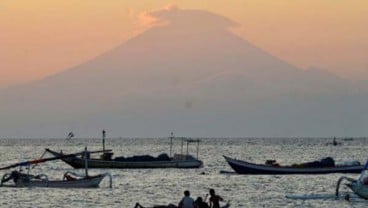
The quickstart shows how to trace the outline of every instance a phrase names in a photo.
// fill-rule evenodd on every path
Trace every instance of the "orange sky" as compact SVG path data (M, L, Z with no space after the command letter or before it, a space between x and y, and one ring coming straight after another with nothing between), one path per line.
M234 0L179 0L175 1L153 0L111 0L107 1L97 0L0 0L0 87L23 83L61 71L85 61L115 46L146 28L139 19L143 12L157 9L173 4L184 9L204 9L225 16L237 22L242 26L235 31L240 35L251 42L288 62L304 68L312 66L326 69L343 77L354 79L368 79L368 1L364 0Z

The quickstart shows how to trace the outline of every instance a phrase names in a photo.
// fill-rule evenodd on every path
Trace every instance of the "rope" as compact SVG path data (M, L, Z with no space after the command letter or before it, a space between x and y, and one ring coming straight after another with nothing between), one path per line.
M46 153L46 149L42 154L39 159L40 160L43 158ZM31 170L37 166L38 164L39 163L35 163L31 168Z

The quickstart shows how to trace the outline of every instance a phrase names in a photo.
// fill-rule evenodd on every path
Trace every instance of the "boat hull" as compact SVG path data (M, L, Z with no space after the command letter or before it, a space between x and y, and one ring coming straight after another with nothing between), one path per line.
M319 174L342 173L361 173L364 167L359 165L355 166L343 166L325 167L305 168L301 168L273 166L257 164L252 163L240 160L238 160L225 156L224 157L227 162L236 173L241 174L257 174L261 175L278 174L280 175L285 174Z
M92 159L88 159L88 168L108 168L127 169L131 168L131 169L154 168L199 168L203 166L203 162L199 160L174 160L176 159L165 161L145 161L127 162L111 160ZM46 150L57 157L61 157L61 160L68 164L74 168L78 169L80 168L84 168L85 160L79 157L66 157L62 158L63 154L61 154L51 150Z
M355 181L349 184L346 184L355 194L362 198L367 199L368 199L368 187L367 185L363 185L358 179L357 181Z
M105 174L101 174L103 175L99 175L87 178L72 180L73 181L61 180L50 181L48 180L18 180L14 182L14 185L8 185L8 187L34 187L55 188L98 188L100 183L103 179L105 176Z

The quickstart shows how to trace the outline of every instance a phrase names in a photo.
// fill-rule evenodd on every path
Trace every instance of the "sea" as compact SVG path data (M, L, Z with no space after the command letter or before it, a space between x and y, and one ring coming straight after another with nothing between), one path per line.
M204 162L204 167L197 169L90 169L88 173L93 174L108 172L113 176L113 187L109 189L109 180L105 179L97 189L21 188L12 188L0 187L0 207L108 207L133 208L137 202L148 207L155 205L177 204L183 196L184 190L189 190L193 198L202 197L203 199L211 188L233 207L336 207L368 207L368 201L356 199L350 202L340 199L333 198L337 181L343 175L350 177L357 178L359 174L294 175L239 175L234 173L224 159L223 155L259 163L272 159L283 165L314 161L327 157L332 157L337 162L357 160L364 164L367 159L367 146L368 142L366 138L336 138L340 145L332 145L333 138L201 138L198 157ZM45 148L70 153L83 151L86 146L90 151L102 149L102 140L99 138L45 139L0 139L0 167L23 161L41 158ZM115 156L151 155L156 156L162 153L169 153L170 140L166 138L106 138L106 149L112 149ZM31 172L35 174L45 173L51 179L61 179L65 171L76 171L81 173L85 170L75 170L61 161L51 161L37 165ZM327 196L326 198L301 200L286 198L286 195L312 195ZM188 151L186 145L182 148L180 140L174 142L173 152L179 153ZM187 147L190 154L197 155L196 145L192 144ZM350 192L344 185L339 192L343 195ZM0 174L4 174L12 170L1 170ZM44 157L53 157L47 153Z

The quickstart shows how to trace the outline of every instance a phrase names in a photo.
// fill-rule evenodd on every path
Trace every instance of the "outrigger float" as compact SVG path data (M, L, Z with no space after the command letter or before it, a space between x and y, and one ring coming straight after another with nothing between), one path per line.
M84 152L61 156L48 158L43 158L36 160L32 160L18 163L1 168L0 169L1 170L25 166L28 171L24 174L20 169L19 171L15 170L10 173L4 174L2 178L0 183L0 187L37 187L60 188L97 188L103 179L108 176L110 180L109 188L112 188L112 177L109 173L105 173L92 176L88 175L88 163L86 159L85 164L85 174L83 175L76 173L68 171L63 175L62 180L50 180L48 176L44 174L34 175L30 174L31 167L29 166L49 161L63 159L63 158L72 157L79 155L88 155L87 149L86 147Z

